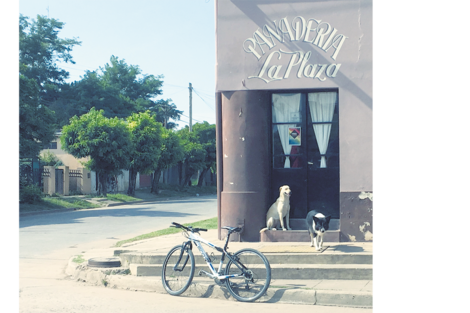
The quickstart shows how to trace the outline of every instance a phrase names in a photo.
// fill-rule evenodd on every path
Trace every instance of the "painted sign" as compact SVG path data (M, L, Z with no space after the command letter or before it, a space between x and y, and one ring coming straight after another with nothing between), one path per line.
M307 20L301 16L296 16L290 24L287 17L282 19L277 23L273 21L273 26L265 25L262 30L258 29L253 33L253 37L246 39L243 43L243 48L245 52L253 55L259 61L267 52L268 54L263 63L257 75L248 77L248 79L258 78L268 83L272 81L287 79L292 75L298 78L306 78L317 79L324 82L327 78L335 78L342 64L335 63L323 64L316 64L308 63L312 55L312 51L287 51L284 49L275 50L269 53L269 51L276 47L277 43L293 42L302 43L314 46L320 49L335 62L347 37L343 34L339 34L337 29L331 26L329 23L311 18ZM289 62L286 66L280 64L276 64L276 59L281 61L281 58L288 58Z

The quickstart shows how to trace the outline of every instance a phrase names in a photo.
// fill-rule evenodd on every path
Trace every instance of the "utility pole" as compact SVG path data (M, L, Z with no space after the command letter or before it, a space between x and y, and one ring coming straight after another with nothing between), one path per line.
M193 84L189 83L189 132L193 131L192 130L192 85Z

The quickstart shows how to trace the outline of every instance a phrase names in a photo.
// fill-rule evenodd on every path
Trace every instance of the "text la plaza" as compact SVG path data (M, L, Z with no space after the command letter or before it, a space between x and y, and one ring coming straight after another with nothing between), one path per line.
M301 16L297 16L292 21L292 28L286 17L282 19L277 23L273 21L274 29L267 25L263 26L262 33L259 29L255 31L252 38L248 38L244 41L243 46L244 51L251 54L259 60L266 53L263 48L270 50L276 46L276 41L284 44L286 36L291 42L295 41L309 43L314 45L327 53L331 49L331 58L335 61L345 41L348 37L342 34L337 34L338 30L332 27L329 23L318 20L312 18L307 21ZM259 78L267 83L277 80L287 79L295 67L297 78L305 77L314 79L317 78L321 81L325 81L326 77L335 78L342 64L333 63L327 64L307 64L312 54L312 51L285 51L281 49L269 53L256 76L249 76L248 79L255 78ZM291 57L286 69L282 69L283 65L275 65L275 59L279 60L283 57Z

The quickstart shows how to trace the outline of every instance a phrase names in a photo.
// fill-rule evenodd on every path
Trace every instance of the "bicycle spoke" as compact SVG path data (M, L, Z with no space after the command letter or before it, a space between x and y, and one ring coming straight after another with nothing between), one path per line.
M269 286L271 277L271 272L269 263L263 255L255 250L251 249L245 249L236 253L235 255L238 259L239 263L243 264L248 269L245 271L240 270L234 263L230 262L227 264L226 275L230 275L237 274L242 276L229 278L227 283L227 287L232 295L238 300L243 301L254 301L263 295Z

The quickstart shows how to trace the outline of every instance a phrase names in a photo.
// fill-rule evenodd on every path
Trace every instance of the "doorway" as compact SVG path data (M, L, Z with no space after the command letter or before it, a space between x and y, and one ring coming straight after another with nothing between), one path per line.
M333 219L339 219L339 141L338 108L338 90L322 90L321 91L281 92L272 92L272 186L272 204L279 195L279 187L283 185L289 185L292 191L290 203L291 207L290 217L304 219L309 211L314 209L327 215L331 215Z

